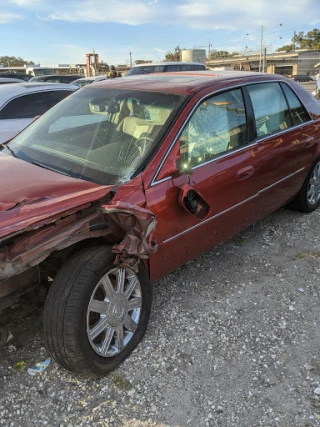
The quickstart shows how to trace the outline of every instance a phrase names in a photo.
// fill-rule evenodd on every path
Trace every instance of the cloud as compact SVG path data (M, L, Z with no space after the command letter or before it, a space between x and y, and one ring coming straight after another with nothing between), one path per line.
M7 12L0 12L0 24L6 24L11 23L15 21L24 19L24 17L22 15L14 13Z
M164 54L165 54L166 51L163 49L158 48L154 48L154 51Z
M291 27L301 28L301 16L303 16L304 26L309 24L314 25L319 24L319 19L315 20L315 11L319 9L318 0L306 0L302 1L282 0L241 0L231 0L220 2L212 0L98 0L9 0L9 4L17 8L27 8L29 12L33 11L41 20L57 20L78 23L115 23L135 26L145 24L171 25L198 30L211 31L228 30L246 33L259 29L262 24L271 27L277 25L282 21Z
M49 14L49 18L53 20L60 20L74 22L93 22L102 23L111 22L132 25L138 25L153 22L155 22L155 15L164 15L157 6L157 1L149 1L142 0L138 1L134 0L108 0L108 3L104 0L86 0L78 3L66 3L61 7L57 8ZM155 14L155 7L157 8L157 12Z
M9 3L14 5L26 8L32 8L39 5L43 4L44 0L9 0Z

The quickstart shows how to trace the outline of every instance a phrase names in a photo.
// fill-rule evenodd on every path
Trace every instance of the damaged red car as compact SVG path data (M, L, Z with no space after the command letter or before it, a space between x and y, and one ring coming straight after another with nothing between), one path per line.
M55 106L7 144L3 145L0 152L0 310L5 319L6 308L17 301L19 296L45 283L49 288L44 309L44 341L49 352L60 365L77 374L96 377L104 375L123 361L138 344L146 330L151 307L151 283L164 275L275 210L287 204L303 212L312 212L320 205L320 103L292 80L276 75L239 72L212 73L198 72L151 75L102 82L84 87ZM5 325L0 332L5 335Z

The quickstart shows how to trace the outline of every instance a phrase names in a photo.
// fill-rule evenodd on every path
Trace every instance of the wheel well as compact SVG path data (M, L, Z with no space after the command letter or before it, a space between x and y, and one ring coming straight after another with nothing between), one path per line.
M42 262L39 266L44 275L53 279L62 266L64 264L77 252L86 248L95 246L101 244L109 246L111 251L112 245L110 242L106 242L106 240L102 238L91 238L78 242L71 246L61 250L53 252L47 259Z
M109 246L111 251L113 244L104 238L93 238L84 240L62 250L54 252L45 260L39 265L40 269L44 275L44 277L53 279L62 266L77 252L86 248L93 247L98 245L102 245ZM141 259L148 274L150 279L150 264L149 259Z

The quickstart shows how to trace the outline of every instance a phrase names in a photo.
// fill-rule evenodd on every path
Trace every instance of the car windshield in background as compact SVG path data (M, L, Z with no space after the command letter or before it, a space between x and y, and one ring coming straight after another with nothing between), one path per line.
M132 176L148 155L157 145L162 135L184 101L185 96L162 93L132 90L106 89L100 88L86 88L69 97L50 110L8 144L8 150L19 158L44 167L70 176L108 185L127 180Z

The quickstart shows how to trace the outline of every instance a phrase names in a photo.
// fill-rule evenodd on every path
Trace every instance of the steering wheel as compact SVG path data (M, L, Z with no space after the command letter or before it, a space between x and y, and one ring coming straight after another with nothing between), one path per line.
M154 142L155 141L151 138L146 136L141 136L143 137L139 137L135 143L140 152L140 155L143 155L145 152L149 144L153 144Z

